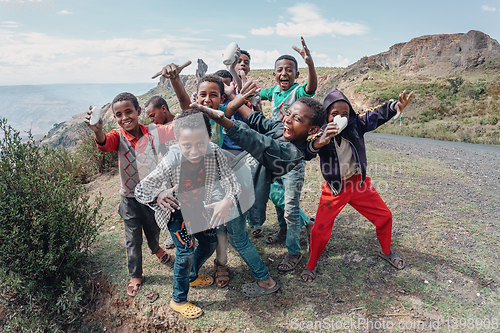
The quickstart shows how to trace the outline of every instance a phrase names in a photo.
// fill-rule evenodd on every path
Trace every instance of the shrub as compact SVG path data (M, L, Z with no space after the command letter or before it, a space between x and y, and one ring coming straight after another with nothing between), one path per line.
M464 79L461 77L458 77L454 78L450 78L446 80L451 84L452 93L455 94L459 91L460 86L464 83Z
M102 197L97 198L93 206L84 190L67 170L69 161L66 154L60 150L43 146L38 146L30 133L27 140L23 142L18 132L8 125L6 119L1 119L0 128L3 132L3 136L0 140L0 240L0 254L1 260L0 269L5 271L5 276L10 276L18 282L13 285L17 303L30 302L34 299L52 309L57 308L57 301L71 282L76 281L89 254L89 249L96 238L101 217L99 212L102 202Z
M479 96L485 92L486 88L486 82L482 81L477 81L477 82L473 84L468 82L465 84L460 88L460 92L467 97L468 97L474 100L474 101L478 99Z
M76 148L72 157L73 161L72 166L72 172L75 178L79 179L83 184L87 182L98 173L102 173L118 166L118 156L116 152L104 153L99 150L96 145L94 132L89 129L86 125L82 124L82 126L78 129L80 142ZM109 122L105 127L105 132L107 133L113 129L113 125Z

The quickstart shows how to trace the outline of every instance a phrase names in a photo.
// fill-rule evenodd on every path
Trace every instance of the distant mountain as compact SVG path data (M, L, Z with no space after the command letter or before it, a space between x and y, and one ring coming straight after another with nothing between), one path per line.
M472 30L467 33L428 35L415 38L405 43L399 43L391 46L389 50L369 57L364 57L357 62L347 67L342 75L347 76L353 73L365 74L369 69L376 70L391 70L396 67L398 73L404 73L408 74L415 73L442 76L458 70L463 70L483 64L489 60L500 56L500 44L483 32Z
M361 112L391 98L396 98L402 90L415 91L415 95L405 114L406 126L385 125L382 129L393 133L414 136L429 137L446 140L500 144L500 128L497 124L500 117L500 46L498 42L482 32L472 30L467 33L432 35L418 37L407 42L393 45L389 50L373 56L363 58L346 68L317 68L318 87L314 98L321 101L333 87L337 87L347 95L357 112ZM141 106L153 95L160 95L166 99L172 112L176 113L180 111L177 99L168 80L160 78L156 86L143 95L138 96ZM259 83L262 88L272 87L275 83L272 69L250 71L249 78ZM65 145L72 144L70 137L74 132L69 124L53 129L51 136L51 144L61 144L60 135L66 136ZM196 90L196 83L194 75L180 76L189 94ZM103 119L113 122L113 115L109 104L103 107ZM307 81L306 69L299 69L301 73L297 82L301 84ZM271 107L270 102L263 102L264 112L269 112Z
M145 83L107 84L66 84L32 85L0 86L0 98L2 105L0 112L0 117L8 119L9 124L22 133L31 129L34 135L46 133L57 124L70 120L73 115L84 112L91 105L109 103L118 93L128 91L137 94L142 94L151 89L154 83Z

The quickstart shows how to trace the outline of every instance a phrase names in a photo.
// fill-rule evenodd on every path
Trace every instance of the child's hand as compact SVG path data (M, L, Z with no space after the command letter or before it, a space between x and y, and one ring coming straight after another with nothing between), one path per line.
M157 203L161 209L165 212L171 211L172 213L180 209L180 204L178 200L174 197L174 193L178 188L178 184L171 188L163 191L158 195L157 199Z
M236 73L236 69L235 69L238 63L238 60L241 54L241 51L239 47L235 49L235 61L229 66L228 70L232 73Z
M292 46L292 48L300 54L303 58L308 66L313 66L314 64L309 50L306 45L303 37L301 35L301 40L303 48L301 49L295 46Z
M399 99L396 105L396 109L397 113L394 117L394 119L398 120L402 113L402 112L404 109L408 104L410 100L410 99L414 92L413 91L408 95L406 95L406 91L405 90L399 95Z
M224 85L224 94L225 94L227 99L231 101L233 98L234 100L235 95L234 90L235 92L235 87L233 82L232 81L230 85Z
M240 79L241 77L242 82L242 86L246 84L248 80L246 76L246 74L244 70L239 70L238 72Z
M204 113L210 118L215 120L220 119L225 117L224 112L217 110L215 110L206 106L204 106L195 102L194 102L190 104L190 108L196 109Z
M91 130L95 132L98 132L103 130L103 123L102 119L98 119L100 120L94 125L90 125L90 121L92 113L92 106L90 106L89 109L89 111L87 111L87 115L85 116L84 121Z
M214 209L213 213L212 218L210 222L210 226L213 228L218 226L222 224L226 225L228 216L229 216L229 212L232 204L231 200L225 197L225 198L218 202L210 204L205 206L206 209Z
M317 150L318 149L330 143L332 138L338 135L338 131L339 129L338 125L334 122L331 122L327 124L327 125L321 136L314 142L314 146Z
M186 62L180 66L177 65L173 63L165 66L161 71L155 74L152 78L153 79L161 75L166 78L169 79L174 79L179 75L182 70L183 69L191 64L191 61Z
M242 89L241 88L240 96L247 102L252 96L257 95L259 94L261 89L257 87L257 85L255 82L251 81L247 81L244 85Z

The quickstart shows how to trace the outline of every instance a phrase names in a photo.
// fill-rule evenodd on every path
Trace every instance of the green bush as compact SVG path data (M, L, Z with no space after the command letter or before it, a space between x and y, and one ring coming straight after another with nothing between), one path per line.
M5 275L19 282L12 284L17 305L33 301L57 312L58 303L71 281L76 281L81 273L89 254L89 250L96 238L101 218L99 211L102 204L102 197L98 197L92 204L84 189L68 170L69 156L61 150L37 145L31 134L26 141L22 141L20 134L7 124L7 119L1 119L0 124L0 237L0 258L0 269L5 271ZM12 298L2 299L4 294L0 293L0 300L8 303Z
M72 156L70 154L69 157L72 161L72 174L84 184L93 178L96 174L105 172L118 166L118 156L116 152L104 153L99 150L96 145L94 132L89 129L86 125L82 124L82 126L78 129L80 142L76 148ZM109 122L105 127L105 132L107 133L113 129L113 125Z
M458 93L460 86L464 83L464 79L461 77L457 77L455 78L450 78L446 80L451 84L452 93L454 94Z

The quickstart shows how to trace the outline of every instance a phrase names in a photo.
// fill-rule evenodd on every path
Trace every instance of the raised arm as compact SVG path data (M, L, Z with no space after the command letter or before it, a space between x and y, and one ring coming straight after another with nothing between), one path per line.
M413 91L408 95L406 95L406 91L404 90L399 96L398 101L396 104L396 109L397 113L396 114L394 117L395 120L399 118L401 115L404 109L408 104L410 100L410 99L414 92Z
M242 88L244 83L238 74L235 68L238 63L238 61L234 61L228 68L228 70L231 74L235 83L236 83L237 91L241 91ZM241 53L239 47L236 51L236 59L238 59L240 57Z
M300 49L294 45L293 49L299 53L302 57L306 63L308 67L308 77L307 84L305 88L305 92L310 95L314 94L317 88L317 76L314 65L312 57L309 50L306 45L303 37L301 37L302 49Z
M399 96L399 100L397 101L390 100L374 108L367 109L364 113L358 116L358 128L366 132L374 130L385 123L395 116L399 114L400 115L404 109L408 104L413 92L411 92L408 96L404 90Z
M106 138L105 134L103 130L103 123L102 119L98 119L100 120L94 125L90 125L90 121L92 113L92 106L90 106L86 116L85 117L84 121L87 125L95 134L95 139L98 144L103 145L105 144Z
M252 96L259 94L260 90L257 86L255 82L251 81L247 81L241 90L240 94L236 95L226 107L225 112L226 117L230 118L237 110L245 120L253 111L245 104L250 100Z
M169 79L178 99L180 106L182 110L188 110L191 102L189 94L186 92L185 88L180 79L180 73L183 69L191 64L191 61L188 61L183 64L179 66L173 63L166 66L159 72L155 74L152 78L153 79L161 75L166 78Z

